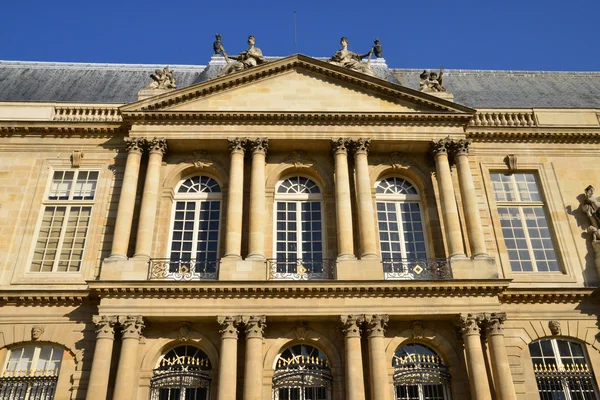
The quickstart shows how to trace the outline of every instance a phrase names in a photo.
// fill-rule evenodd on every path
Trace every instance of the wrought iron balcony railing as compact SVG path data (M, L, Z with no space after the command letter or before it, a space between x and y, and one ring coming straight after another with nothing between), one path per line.
M435 383L438 384L450 384L450 375L448 371L448 367L442 363L440 358L436 356L423 355L417 354L408 354L402 359L396 358L394 362L394 383L398 385Z
M32 375L28 372L18 373L6 373L0 379L0 399L29 399L50 400L54 398L58 376L58 371L40 372Z
M295 259L291 260L271 259L267 259L267 265L269 273L269 279L274 280L321 280L334 279L336 262L336 259L321 259L317 260L307 259Z
M188 260L152 259L150 261L148 280L174 280L178 281L205 280L216 280L218 276L218 271L219 261L202 261L194 259Z
M425 280L446 280L453 279L449 259L413 259L391 258L385 258L382 260L385 279Z

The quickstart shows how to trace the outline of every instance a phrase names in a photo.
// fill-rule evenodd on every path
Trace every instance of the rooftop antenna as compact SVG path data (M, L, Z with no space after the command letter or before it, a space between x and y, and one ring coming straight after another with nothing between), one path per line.
M297 47L296 49L297 44L296 25L296 11L294 11L294 54L298 53L297 52Z

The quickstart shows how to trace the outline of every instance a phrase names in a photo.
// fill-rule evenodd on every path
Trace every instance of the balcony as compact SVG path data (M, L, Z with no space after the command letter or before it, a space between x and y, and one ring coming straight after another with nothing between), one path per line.
M24 371L6 371L0 379L0 399L38 399L42 400L49 399L53 399L58 379L58 370L54 371Z
M218 280L219 261L209 261L192 259L190 260L151 259L149 265L148 280L162 280L185 281L210 280Z
M385 280L446 280L453 279L452 271L450 267L450 261L447 259L416 259L388 258L382 260Z
M317 260L305 259L281 260L282 259L267 259L267 268L270 280L327 280L334 279L337 259L321 259Z

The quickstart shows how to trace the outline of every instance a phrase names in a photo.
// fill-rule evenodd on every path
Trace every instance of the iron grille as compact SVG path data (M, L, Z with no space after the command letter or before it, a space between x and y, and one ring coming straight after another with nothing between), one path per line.
M5 376L0 379L0 400L52 400L54 397L58 377L57 373L49 376Z
M440 358L435 356L416 354L409 354L402 358L396 358L394 368L394 382L396 386L403 385L430 384L438 384L449 385L450 381L450 375L448 371L448 367L442 363Z
M321 259L317 260L307 259L267 259L267 266L269 273L269 279L274 280L323 280L334 279L336 263L337 259Z
M150 261L148 280L173 280L180 281L203 280L216 280L218 276L218 271L219 261L206 261L193 259L189 260L152 259Z
M208 400L211 381L210 372L210 364L208 360L191 357L174 357L171 359L163 359L160 366L153 370L153 376L150 383L151 389L151 400L158 400L164 398L200 400Z
M542 365L534 364L534 368L536 380L541 400L552 400L559 397L563 397L566 392L574 399L588 399L592 400L597 398L597 392L595 388L594 377L587 364L565 364L557 368L556 364Z
M453 278L449 259L414 259L392 258L385 258L382 260L385 279L425 280L447 280Z

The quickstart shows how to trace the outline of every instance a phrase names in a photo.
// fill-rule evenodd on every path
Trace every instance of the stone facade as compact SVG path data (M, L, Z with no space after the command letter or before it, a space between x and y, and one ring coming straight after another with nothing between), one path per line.
M55 346L63 350L54 399L149 399L173 364L170 351L185 345L200 349L203 356L186 356L188 365L206 381L209 399L283 399L281 369L310 370L328 400L394 400L404 371L397 350L407 345L424 345L436 354L414 368L444 368L443 386L448 399L532 399L537 397L540 373L528 346L542 340L566 340L582 347L596 397L600 381L599 268L587 217L580 207L585 186L600 184L594 161L600 154L600 105L576 109L477 109L296 54L220 78L153 94L127 105L0 102L0 358L3 368L0 382L9 381L10 358L23 346ZM517 269L504 215L520 206L537 211L539 232L548 232L554 259L529 271L525 259ZM381 204L418 204L426 257L411 257L407 250L397 250L398 259L388 259L384 233L403 232L407 227L382 225ZM216 232L215 239L176 239L177 204L215 204L215 226L182 228L183 232ZM310 202L319 203L318 228L280 228L281 203ZM317 185L314 192L282 193L282 180L297 176ZM399 178L415 190L395 197L377 189L388 178ZM496 194L514 183L517 190L532 196L515 205ZM206 178L204 192L181 191L181 183L197 175ZM280 239L292 229L300 236L311 229L322 238ZM282 358L293 347L318 349L318 353ZM193 263L173 255L187 245L194 247ZM297 250L309 241L319 244L321 250ZM182 223L203 223L198 214ZM451 91L452 71L444 73ZM200 258L204 250L217 258ZM536 258L536 249L522 250ZM528 229L526 239L536 241Z

